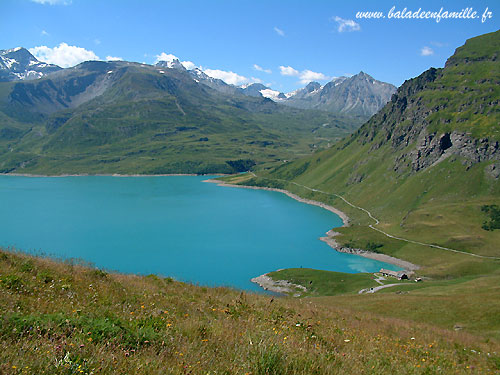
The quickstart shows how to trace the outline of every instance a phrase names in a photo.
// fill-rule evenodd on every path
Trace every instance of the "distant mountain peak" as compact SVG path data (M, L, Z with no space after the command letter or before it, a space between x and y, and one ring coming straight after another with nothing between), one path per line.
M160 61L156 64L156 66L161 67L172 69L178 69L176 70L186 71L186 69L179 60L180 59L173 59L168 61L164 60Z
M37 79L47 74L62 69L58 66L38 61L28 50L22 47L18 47L5 50L0 50L0 81L10 81L32 79Z
M290 93L286 94L286 99L282 103L294 107L306 109L319 109L334 112L359 115L368 117L374 114L387 103L396 89L393 85L375 80L372 76L362 71L350 77L343 76L334 78L329 82L323 86L316 82L311 82L305 87Z
M321 84L317 82L313 81L309 83L308 83L305 88L308 93L309 91L309 93L317 90L321 88Z

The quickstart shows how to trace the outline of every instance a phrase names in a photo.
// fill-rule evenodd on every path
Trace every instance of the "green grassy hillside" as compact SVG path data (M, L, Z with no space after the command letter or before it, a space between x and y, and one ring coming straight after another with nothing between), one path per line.
M69 262L63 263L0 250L0 374L295 374L481 374L494 373L500 370L499 343L481 336L414 322L400 318L391 318L355 310L367 301L366 296L353 296L337 305L317 299L298 299L249 294L224 288L210 288L195 286L156 276L139 276L115 274ZM370 305L377 304L377 295L367 299ZM391 310L389 306L382 306L380 311ZM394 300L395 309L401 302Z
M500 31L467 41L441 70L432 69L413 79L405 82L389 103L354 134L327 150L291 163L283 163L280 167L256 173L260 178L250 178L244 183L283 187L299 194L334 205L346 211L353 218L353 226L339 229L339 240L354 247L365 248L368 241L380 244L379 251L425 266L426 274L435 277L445 277L465 272L482 273L483 266L489 272L498 272L499 261L460 254L390 238L368 227L369 224L392 235L413 241L436 245L486 257L500 257L500 230L488 230L484 223L493 218L483 207L500 204L500 186L498 173L500 156L498 141L500 110L497 104L500 100L500 94L495 83L500 79L500 72L496 61ZM347 204L335 194L340 195L354 205L366 209L381 222L377 225L365 212ZM466 113L474 114L468 122L462 120Z
M38 173L42 174L87 173L158 174L165 173L231 173L248 170L248 166L285 160L307 155L330 144L356 129L364 118L338 115L312 110L302 110L281 106L268 99L250 97L240 94L226 95L195 81L188 72L127 62L87 62L71 69L66 69L37 81L0 83L0 171L6 173Z

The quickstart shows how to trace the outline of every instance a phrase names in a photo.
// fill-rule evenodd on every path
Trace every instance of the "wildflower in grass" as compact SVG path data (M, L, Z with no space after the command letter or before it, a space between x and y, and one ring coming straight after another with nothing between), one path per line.
M141 305L141 308L144 309L146 307L143 305Z
M351 341L348 339L344 339L344 343L345 342L347 343Z

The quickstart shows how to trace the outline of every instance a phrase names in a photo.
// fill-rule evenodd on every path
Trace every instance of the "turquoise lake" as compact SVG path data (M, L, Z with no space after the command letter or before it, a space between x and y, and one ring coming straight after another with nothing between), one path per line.
M377 271L381 268L399 269L394 266L354 255L337 253L318 239L331 229L342 225L341 218L322 208L301 203L278 192L223 187L204 182L209 176L119 177L92 176L78 177L38 177L0 176L0 245L62 258L80 258L101 268L128 273L156 274L208 286L229 286L247 290L260 291L258 286L250 282L251 278L277 269L299 267L355 273Z

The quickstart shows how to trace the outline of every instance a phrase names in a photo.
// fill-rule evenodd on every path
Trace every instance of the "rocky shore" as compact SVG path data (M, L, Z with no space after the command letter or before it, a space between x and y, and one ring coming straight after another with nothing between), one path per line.
M252 282L257 284L265 290L266 290L282 294L288 294L293 293L293 296L296 297L300 296L302 291L302 293L308 291L304 286L295 284L285 280L280 280L276 281L274 280L266 274L259 276L251 279Z
M376 260L395 265L404 269L408 271L413 271L417 270L421 267L415 264L387 255L368 251L360 249L345 247L342 246L333 238L340 233L331 230L325 234L328 235L319 239L326 243L335 250L339 252L353 254L361 256L367 258Z

